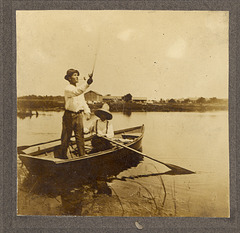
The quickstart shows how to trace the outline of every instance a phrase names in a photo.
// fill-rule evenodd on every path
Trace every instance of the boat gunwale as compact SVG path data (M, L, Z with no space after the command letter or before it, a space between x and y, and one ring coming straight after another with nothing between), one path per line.
M119 146L117 146L110 149L93 153L91 154L87 154L81 157L77 157L72 159L62 159L54 158L38 157L37 155L23 154L19 154L19 158L22 157L34 159L39 160L46 161L56 164L54 165L62 164L79 161L96 157L109 154L115 152L121 151L122 150L126 148ZM130 147L135 144L141 140L142 140L144 133L144 124L140 125L142 126L138 126L124 129L114 131L115 134L125 133L123 132L127 131L132 131L136 129L141 129L141 135L131 142L125 145ZM60 145L58 145L48 148L49 149L53 149L59 146ZM87 141L91 139L91 136L87 138L85 138L85 141ZM47 141L46 144L48 143Z

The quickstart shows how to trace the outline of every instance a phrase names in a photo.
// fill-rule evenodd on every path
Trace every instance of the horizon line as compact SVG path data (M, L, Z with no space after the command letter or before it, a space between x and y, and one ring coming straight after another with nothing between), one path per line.
M230 99L227 97L218 97L214 96L210 97L199 96L196 96L192 97L160 97L158 98L159 100L164 99L195 99L202 98L209 99L213 98L222 99ZM31 94L27 95L17 96L17 98L30 97L28 96L45 97L64 97L64 95L42 95ZM113 95L105 94L107 95L102 95L103 97L107 96L116 97L122 97L126 95L127 94L123 95ZM149 98L145 96L144 97L142 96L133 96L131 97L138 98L147 98L148 100L156 100L156 98L153 98L148 99Z

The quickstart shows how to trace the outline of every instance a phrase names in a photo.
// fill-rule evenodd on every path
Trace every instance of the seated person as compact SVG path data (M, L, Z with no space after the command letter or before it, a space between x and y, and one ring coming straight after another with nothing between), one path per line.
M104 136L110 139L112 139L114 136L113 126L111 122L112 116L112 115L109 111L109 105L105 103L102 107L102 108L95 111L95 115L98 117L95 122L91 126L89 131L95 133L91 141L93 148L91 152L96 152L112 148L112 147L111 143L107 140L101 137L102 136Z

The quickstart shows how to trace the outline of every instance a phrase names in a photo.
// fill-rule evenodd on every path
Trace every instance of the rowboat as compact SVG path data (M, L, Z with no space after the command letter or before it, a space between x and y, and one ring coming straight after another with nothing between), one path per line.
M86 154L80 157L76 155L76 142L71 140L68 153L68 159L62 159L58 158L61 148L61 139L48 142L36 144L32 146L24 146L27 148L23 150L18 150L18 157L31 175L58 177L64 176L66 178L74 175L83 176L86 178L90 178L102 176L115 175L129 167L137 166L142 159L140 155L132 152L121 146L121 144L139 151L141 151L141 145L144 132L144 125L133 127L114 131L114 140L119 143L110 149L93 153L91 151L91 135L86 135L84 139L85 141L85 148Z

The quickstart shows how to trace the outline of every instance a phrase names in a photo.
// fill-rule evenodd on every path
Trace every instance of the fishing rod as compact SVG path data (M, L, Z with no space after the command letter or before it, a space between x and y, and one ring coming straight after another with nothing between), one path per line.
M95 56L93 65L92 74L94 73L96 61L98 52L98 49L95 54Z
M98 37L96 51L93 64L93 68L91 74L89 75L92 75L92 77L95 69L95 68L97 57L99 50L100 38L100 34L99 32Z

